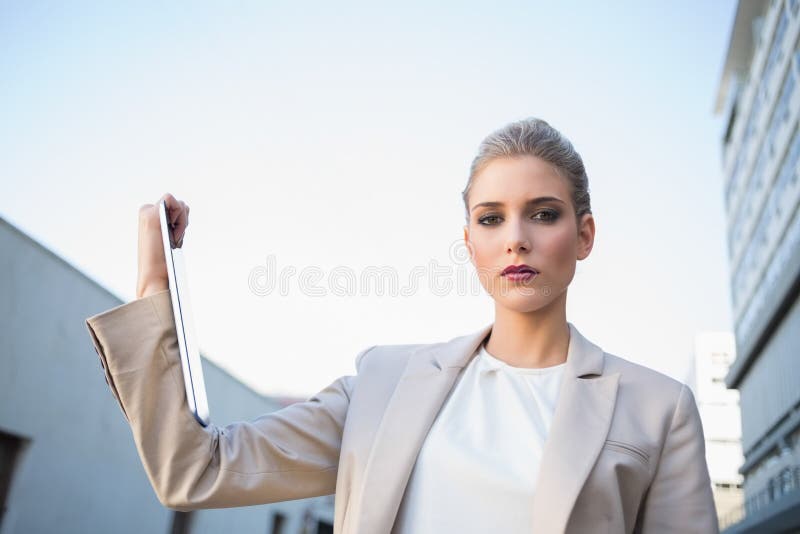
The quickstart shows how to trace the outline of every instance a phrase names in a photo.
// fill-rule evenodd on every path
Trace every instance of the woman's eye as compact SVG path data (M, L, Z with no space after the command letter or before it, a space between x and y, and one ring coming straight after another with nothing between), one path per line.
M553 222L558 218L559 214L557 211L551 210L544 210L538 212L531 217L534 220L546 222ZM495 225L502 218L497 215L487 215L478 219L478 223L482 225Z
M488 225L494 224L491 222L499 219L499 217L495 215L488 215L483 217L482 217L478 220L479 224Z
M558 217L558 212L551 210L543 210L535 214L533 218L536 219L546 221L555 221Z

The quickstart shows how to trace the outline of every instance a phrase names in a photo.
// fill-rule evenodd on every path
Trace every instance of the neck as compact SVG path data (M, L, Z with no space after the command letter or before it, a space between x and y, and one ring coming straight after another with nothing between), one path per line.
M540 368L562 364L566 361L570 338L570 334L566 319L566 291L561 296L546 307L532 312L520 312L496 305L495 310L495 319L485 349L495 357L514 367Z

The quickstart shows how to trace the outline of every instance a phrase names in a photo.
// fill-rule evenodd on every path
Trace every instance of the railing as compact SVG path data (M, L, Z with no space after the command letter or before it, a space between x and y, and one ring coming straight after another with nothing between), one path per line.
M724 529L743 521L745 518L769 507L786 496L800 490L800 466L791 466L783 469L776 475L769 479L761 490L747 498L744 503L730 511L720 518L720 528Z

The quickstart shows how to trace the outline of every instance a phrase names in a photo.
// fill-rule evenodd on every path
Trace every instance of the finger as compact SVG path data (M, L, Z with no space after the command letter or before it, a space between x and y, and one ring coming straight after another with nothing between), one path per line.
M184 201L180 201L181 206L181 210L176 227L176 232L178 236L178 247L182 245L184 236L188 225L188 216L189 210L188 206Z
M140 206L138 214L139 222L140 225L145 225L150 226L153 222L158 220L158 210L156 205L150 204L144 204Z
M161 197L160 201L162 200L166 203L167 213L167 218L171 226L175 226L180 213L182 207L177 199L170 193L166 193Z
M185 223L184 228L184 232L186 227L188 227L189 221L189 213L190 209L187 203L183 201L181 201L184 210L183 212L184 218L185 216L184 223Z
M185 207L185 203L179 200L174 214L173 223L178 235L182 235L183 232L188 224L188 213Z

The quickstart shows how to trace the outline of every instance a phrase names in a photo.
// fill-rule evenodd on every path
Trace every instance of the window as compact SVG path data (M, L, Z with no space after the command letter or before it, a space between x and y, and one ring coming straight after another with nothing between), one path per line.
M782 13L774 34L772 44L762 76L761 87L766 88L777 66L784 57L783 42L788 25L788 18L785 9Z
M711 357L712 363L716 365L727 366L730 364L731 356L728 352L712 352Z
M192 512L173 511L171 531L172 534L186 534L190 532L190 529L192 517Z
M730 143L736 121L738 108L737 103L735 103L732 108L729 117L728 122L723 138L723 142L726 146Z
M2 431L0 431L0 525L2 525L2 521L5 514L7 498L10 491L14 470L19 460L22 450L27 444L28 440Z
M285 534L286 518L284 514L278 512L274 512L272 516L272 520L271 525L270 534Z

